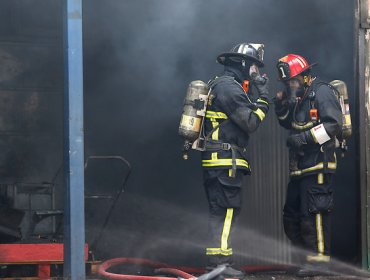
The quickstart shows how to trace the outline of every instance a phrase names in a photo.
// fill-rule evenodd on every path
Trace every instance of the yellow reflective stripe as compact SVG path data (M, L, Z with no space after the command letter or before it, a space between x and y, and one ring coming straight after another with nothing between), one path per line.
M324 237L322 225L322 216L319 212L319 214L316 214L316 223L317 239L318 253L320 256L324 254Z
M314 125L314 123L310 121L311 122L306 123L306 124L301 126L294 122L291 123L293 129L294 128L296 130L305 130L309 128L312 128Z
M314 262L330 262L330 256L324 255L315 255L311 256L308 256L306 257L307 261Z
M324 174L323 173L319 173L318 176L318 184L321 184L319 185L324 184Z
M232 249L233 248L230 248L226 250L221 249L221 255L228 256L232 255L233 254Z
M219 136L219 128L218 128L212 133L212 137L210 137L214 140L218 140ZM212 126L214 128L220 124L213 118L211 118ZM212 160L217 160L218 158L218 156L217 152L213 152L211 155Z
M218 156L217 152L214 152L211 154L212 160L218 160Z
M291 172L290 175L293 176L298 176L308 172L319 170L324 168L324 166L323 162L320 163L312 167L301 170ZM338 167L337 166L336 162L329 162L328 164L328 168L334 170Z
M206 248L206 254L209 255L216 254L220 254L221 250L220 248Z
M265 113L259 108L253 111L258 117L262 122L265 117Z
M278 116L279 121L280 120L284 120L288 117L289 113L289 110L287 110L287 112L282 116Z
M228 240L231 227L232 220L233 216L233 208L227 208L224 224L224 225L221 237L221 248L222 250L226 250L228 247Z
M257 102L264 103L267 105L269 105L269 103L268 102L264 100L259 98L258 100L257 98Z
M225 113L221 112L209 111L207 109L206 114L206 118L215 118L224 119L228 119L227 115Z
M318 142L314 133L313 132L313 128L312 128L309 130L313 138L315 143L319 143Z
M212 160L202 160L202 166L207 167L226 166L232 166L232 159L220 159L214 160L210 159ZM236 165L239 166L243 166L247 168L249 168L249 165L247 161L243 159L236 159Z
M214 140L218 140L219 138L219 128L217 128L212 134L212 139ZM216 121L212 121L212 124L213 128L214 128L220 124Z
M321 257L324 255L324 237L322 223L322 215L320 214L316 214L316 224L317 236L318 252L318 256ZM319 173L318 176L318 184L324 184L324 175L323 173Z
M222 255L227 256L232 255L232 248L228 248L228 240L230 232L233 216L233 208L227 208L227 210L225 216L224 224L221 236L221 248L206 248L206 255Z
M206 248L206 255L220 255L229 256L233 254L232 249L233 248L231 248L224 250L220 248Z
M231 177L232 175L232 169L229 169L228 172L228 176Z

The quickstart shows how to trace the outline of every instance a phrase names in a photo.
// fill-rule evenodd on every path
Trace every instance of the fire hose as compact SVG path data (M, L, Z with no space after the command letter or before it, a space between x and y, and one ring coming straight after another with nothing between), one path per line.
M221 274L225 270L226 266L220 266L210 272L205 274L205 269L188 267L172 266L168 264L153 261L145 259L133 258L114 258L104 262L99 266L98 273L101 276L105 277L106 279L119 280L178 280L180 279L209 280L214 278ZM123 274L119 274L108 272L106 271L114 266L123 265L126 264L133 264L149 266L155 269L155 273L174 275L176 277L154 276L135 275ZM262 265L258 266L242 266L243 271L251 272L274 271L283 271L287 269L287 266L271 265ZM189 273L193 273L198 275L202 274L199 278Z
M156 262L144 259L132 258L117 258L108 260L101 264L98 270L98 274L105 277L109 279L115 279L138 280L177 280L177 277L188 279L195 278L194 276L188 273L176 268L170 267L170 265L163 263ZM149 266L156 269L155 271L159 273L166 273L175 275L176 277L172 278L170 277L148 276L134 275L127 275L111 273L106 271L110 268L119 265L123 264L137 264Z

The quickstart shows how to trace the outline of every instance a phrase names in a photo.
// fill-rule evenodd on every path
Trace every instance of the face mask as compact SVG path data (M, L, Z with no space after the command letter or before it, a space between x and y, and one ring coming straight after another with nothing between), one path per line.
M287 94L289 101L289 103L295 103L297 98L298 97L302 97L304 94L304 87L301 81L297 79L291 79L293 80L289 80L286 85L287 89Z
M257 76L260 76L260 72L258 66L254 64L252 64L249 69L249 75L252 79Z
M287 90L288 96L289 96L294 99L296 99L298 97L302 97L304 94L304 90L303 86L298 88L294 88L288 87Z

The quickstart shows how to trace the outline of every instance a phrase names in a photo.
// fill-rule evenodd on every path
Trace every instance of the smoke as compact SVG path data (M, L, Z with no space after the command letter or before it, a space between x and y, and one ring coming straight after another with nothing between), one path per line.
M13 56L11 54L0 49L0 66L1 64L0 71L0 82L8 81L9 80L13 79L18 75L20 74L22 70L22 66L20 62Z
M275 65L277 59L288 53L300 53L311 62L320 62L315 72L325 80L342 79L349 85L351 103L355 104L353 76L353 1L329 0L299 1L245 0L176 0L91 0L83 1L84 47L84 67L86 155L121 155L131 163L133 171L112 217L98 253L103 258L111 256L148 256L165 260L176 257L179 263L202 263L204 256L202 245L206 235L208 209L202 182L199 153L192 152L187 162L182 160L180 151L182 142L177 132L185 92L190 81L198 79L206 81L222 71L222 67L215 62L217 55L240 42L265 43L265 71L271 78L271 97L278 86ZM3 1L0 11L2 22L0 26L0 92L1 108L0 123L2 130L21 135L2 135L0 145L3 149L0 171L3 176L11 174L13 179L24 176L33 181L49 180L54 177L61 181L63 98L61 1L52 1L46 5L39 0L27 1ZM261 128L252 137L250 147L254 178L246 180L245 205L240 221L242 226L263 233L271 231L278 243L284 241L281 225L281 216L286 178L280 167L287 164L283 130L277 127L276 118L270 113ZM333 251L341 257L353 261L357 256L358 232L356 206L358 199L357 191L346 187L356 180L354 142L352 138L347 158L339 164L336 204L340 206L336 208L334 223ZM104 172L103 168L96 168L94 176L86 178L86 190L102 194L113 194L124 171ZM99 230L110 201L88 201L86 205L87 226L92 237ZM57 189L56 205L62 205L63 192L61 183ZM269 206L260 202L273 198Z
M189 161L182 161L180 152L182 141L176 134L188 82L197 79L207 80L222 71L222 67L215 62L216 56L240 42L260 42L266 44L265 57L266 67L262 70L271 77L271 96L278 87L275 66L277 59L289 53L298 53L306 57L311 62L319 61L316 73L326 79L342 78L353 88L350 72L353 57L352 38L353 2L340 0L299 2L285 0L277 2L270 0L259 1L191 0L184 1L162 0L126 0L84 1L84 55L86 155L118 154L123 156L132 163L133 171L122 199L112 218L102 256L119 255L148 255L161 257L166 261L166 250L161 246L153 247L155 243L165 239L185 247L192 239L203 241L207 222L207 208L202 182L199 154L193 152ZM272 112L267 118L266 124L252 138L257 142L265 141L271 127L276 128L276 121ZM356 253L356 231L354 225L350 234L353 241L341 254L353 257ZM285 186L268 186L261 181L261 191L268 192L268 188L280 188L278 195L282 198ZM257 168L263 168L260 158L269 158L268 153L250 159ZM356 193L352 192L346 199L356 204ZM200 260L203 253L194 250L194 261ZM273 158L277 165L288 165L280 158ZM274 206L273 213L281 213L281 203ZM340 215L356 216L354 208ZM258 203L245 196L244 200L246 204ZM181 206L182 211L174 211L174 206ZM192 227L192 231L181 232L188 226ZM183 262L189 260L183 251ZM281 178L282 174L269 174ZM126 243L136 244L134 249ZM107 177L107 184L114 179ZM248 225L248 220L240 222ZM285 133L281 130L279 137Z

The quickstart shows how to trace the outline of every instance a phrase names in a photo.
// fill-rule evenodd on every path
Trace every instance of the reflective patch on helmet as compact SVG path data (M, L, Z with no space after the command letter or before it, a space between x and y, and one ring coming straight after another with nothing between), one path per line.
M283 57L278 61L284 62L287 62L288 60L288 55L287 55Z
M287 78L287 74L285 73L284 68L285 67L281 66L279 68L281 76L282 80L283 79Z
M284 80L283 81L290 79L290 71L289 64L285 62L282 60L280 60L277 65L278 73L280 80Z
M244 44L241 44L238 49L237 53L245 54L246 52L246 48L247 50L248 46Z
M304 60L297 56L296 58L297 60L300 64L302 68L303 68L307 66Z
M331 139L329 135L328 135L326 130L323 124L321 124L319 125L314 127L310 130L316 142L320 144L321 145L330 140Z

